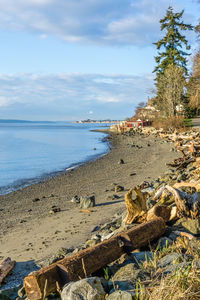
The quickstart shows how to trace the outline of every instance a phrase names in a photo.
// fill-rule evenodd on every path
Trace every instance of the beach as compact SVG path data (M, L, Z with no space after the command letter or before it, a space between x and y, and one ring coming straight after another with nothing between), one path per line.
M0 251L0 258L8 256L17 261L23 261L34 260L37 262L41 261L50 256L54 255L60 247L70 248L74 248L82 244L91 234L95 227L108 221L118 212L125 210L124 194L131 188L145 180L150 182L167 171L166 162L170 162L177 154L172 151L170 151L173 145L162 140L154 136L146 136L137 134L133 136L127 136L112 134L108 136L108 142L110 143L111 151L105 155L97 159L83 164L77 168L71 170L54 177L43 182L32 185L25 188L0 197L0 217L1 223L0 242L1 246ZM87 212L81 212L79 205L70 201L76 195L80 196L95 195L96 202L96 206ZM124 191L116 193L114 190L114 183L124 187ZM53 206L55 206L61 210L55 213L51 213ZM122 158L125 164L119 163Z

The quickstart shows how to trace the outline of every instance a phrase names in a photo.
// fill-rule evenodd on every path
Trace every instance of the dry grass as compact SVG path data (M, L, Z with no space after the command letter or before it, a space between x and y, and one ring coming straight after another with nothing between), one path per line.
M199 271L192 269L192 266L189 266L185 269L181 269L176 271L175 274L167 276L160 281L158 286L154 288L150 294L148 295L149 299L156 300L179 300L193 300L200 299L200 275Z
M195 267L195 262L199 261L200 257L200 241L190 241L185 237L183 238L179 238L176 243L168 247L164 247L160 252L157 248L155 254L153 258L144 262L142 268L150 274L151 279L149 283L143 282L138 282L136 289L136 295L134 299L139 300L195 300L200 299L200 269ZM164 277L162 271L157 266L160 258L170 253L175 253L173 252L183 253L191 256L191 260L186 267L179 269L177 268L173 274L168 275Z
M167 131L171 131L175 129L185 129L184 117L181 116L177 117L174 116L174 117L155 119L153 122L153 128L154 126L157 130L158 129L162 128Z

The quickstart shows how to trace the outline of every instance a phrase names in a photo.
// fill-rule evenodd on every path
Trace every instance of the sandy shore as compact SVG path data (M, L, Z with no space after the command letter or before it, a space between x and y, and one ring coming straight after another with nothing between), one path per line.
M41 183L33 185L18 191L0 197L0 223L1 227L0 236L0 257L9 256L13 259L20 261L34 260L38 261L50 255L55 254L58 249L62 247L68 248L77 246L84 242L90 235L96 225L102 224L112 218L115 213L125 208L124 195L127 190L135 185L140 183L145 180L150 181L157 178L167 170L165 163L170 161L175 157L175 153L170 151L172 145L154 137L146 137L138 135L131 137L127 137L111 135L110 139L113 146L112 150L104 156L94 161L85 164L76 169L70 171ZM90 195L94 194L96 198L96 205L91 213L85 213L81 212L78 206L70 201L74 195L83 196ZM118 193L118 199L112 200L108 197L116 194L113 190L113 183L124 186L125 191ZM60 207L61 211L54 214L49 213L53 205ZM124 160L125 164L118 164L120 159Z

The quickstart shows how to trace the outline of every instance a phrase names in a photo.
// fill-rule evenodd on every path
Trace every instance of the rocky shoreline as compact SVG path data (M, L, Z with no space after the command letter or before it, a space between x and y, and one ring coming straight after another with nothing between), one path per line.
M125 254L118 260L108 265L98 274L92 274L97 276L69 284L62 292L62 299L109 299L148 299L148 297L155 297L153 299L165 299L163 298L156 298L156 293L151 291L161 278L176 273L180 270L190 269L194 266L198 270L198 262L199 258L196 254L199 246L198 236L200 232L198 221L183 217L176 220L176 222L169 222L167 228L165 235L146 248L137 250L129 254ZM155 171L156 154L158 155L158 145L168 149L168 162L177 155L174 145L169 143L175 142L168 137L164 140L160 140L159 134L140 133L132 134L128 133L119 136L112 135L113 145L117 145L111 152L115 150L120 149L112 171L113 175L116 167L116 174L120 172L117 182L111 182L110 185L104 185L104 195L106 194L109 201L119 202L119 206L115 212L112 208L107 216L107 218L110 214L112 220L102 225L100 224L93 227L91 236L79 247L62 247L53 255L51 255L45 259L40 260L39 265L41 267L48 265L71 254L94 245L126 229L136 225L137 224L126 225L123 221L126 215L126 211L123 199L125 193L134 185L140 185L140 188L149 195L147 202L148 209L155 205L152 195L162 186L171 185L185 180L189 180L196 168L190 164L182 170L178 170L162 165L160 154L159 159L159 164ZM143 177L135 178L137 173L141 171L133 167L133 161L129 164L129 160L132 156L132 150L139 160L136 161L141 164L140 154L147 155L148 154L151 161L148 161L155 169L146 167L145 177L143 168ZM181 232L190 233L187 237L187 242L180 239ZM83 289L92 295L89 298L83 295L81 291ZM121 191L117 191L116 187L120 183L123 188ZM161 173L161 168L163 172L158 178L153 175ZM129 153L121 151L128 148ZM88 214L90 215L94 214L92 210ZM80 297L77 296L78 291L80 291ZM19 297L23 296L20 290ZM148 153L150 148L153 153ZM76 204L71 202L71 207ZM143 150L146 146L146 152ZM144 164L147 165L147 159ZM189 134L187 139L190 140ZM168 298L171 299L179 299L177 298ZM143 149L140 153L139 149ZM153 149L150 147L157 147Z

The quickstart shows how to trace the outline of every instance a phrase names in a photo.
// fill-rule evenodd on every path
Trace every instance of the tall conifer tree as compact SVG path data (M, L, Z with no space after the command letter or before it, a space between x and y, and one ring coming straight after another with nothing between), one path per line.
M166 35L162 39L157 42L152 44L157 45L158 54L155 58L157 65L153 72L156 72L158 76L160 73L163 74L166 68L170 65L176 65L185 69L185 73L187 73L186 65L187 61L186 56L190 55L187 51L191 49L184 35L181 35L180 31L192 30L193 29L192 25L188 24L184 24L181 20L184 10L179 13L173 12L173 9L170 5L167 11L166 16L160 20L161 27L161 31L166 30ZM164 49L161 53L160 51L163 47ZM185 51L183 50L183 46L185 46Z
M176 85L170 87L170 89L174 90L171 94L171 101L168 93L169 87L169 83L174 81L173 80L173 69L179 78L176 79L179 81L185 81L184 76L188 75L187 74L187 56L191 54L189 54L190 47L184 35L181 34L180 31L192 30L193 26L189 24L186 24L181 20L184 12L183 10L179 13L178 11L176 14L171 6L167 9L166 16L160 20L161 27L161 31L165 30L166 32L165 36L160 40L153 44L157 46L158 54L155 58L156 64L157 64L153 72L157 73L156 74L156 79L157 95L155 99L155 103L158 108L162 111L163 109L163 115L169 115L176 114L176 105L180 104L184 98L183 94L184 89L184 85L182 85L182 93L178 92L178 94L174 89ZM172 105L173 109L167 111L170 112L172 113L167 113L166 106L167 104L165 98L166 95L168 100L168 105ZM179 95L179 100L176 96L176 101L174 98L174 94ZM169 74L172 77L173 81L170 81ZM180 72L179 72L177 68L180 68Z

